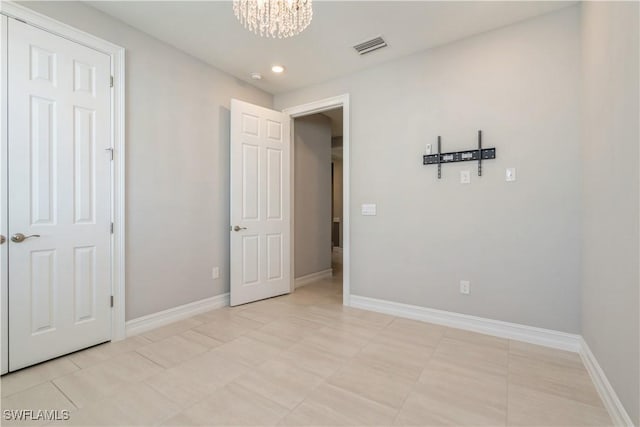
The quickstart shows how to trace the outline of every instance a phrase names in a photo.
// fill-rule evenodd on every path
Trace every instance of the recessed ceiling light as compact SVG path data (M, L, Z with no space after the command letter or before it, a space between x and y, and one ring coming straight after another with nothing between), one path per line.
M260 80L262 79L262 75L260 73L256 72L252 72L250 75L252 79L256 80Z
M271 69L273 73L283 73L284 71L284 67L280 65L273 65Z

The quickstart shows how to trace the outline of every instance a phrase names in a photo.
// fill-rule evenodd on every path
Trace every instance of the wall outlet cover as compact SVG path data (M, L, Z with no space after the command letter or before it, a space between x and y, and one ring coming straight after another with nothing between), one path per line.
M470 282L465 280L461 280L460 283L460 293L463 294L468 295L470 292Z
M362 204L361 207L361 215L366 216L373 216L377 215L377 205L375 204Z
M218 279L219 277L219 267L213 267L212 270L212 279Z
M470 184L471 182L471 174L469 170L463 170L465 171L460 171L460 183L463 184Z

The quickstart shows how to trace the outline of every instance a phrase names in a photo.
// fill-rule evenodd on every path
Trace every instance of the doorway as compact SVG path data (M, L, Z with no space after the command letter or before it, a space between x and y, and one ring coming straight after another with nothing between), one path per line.
M342 183L341 187L342 195L337 197L342 203L341 210L339 204L335 202L336 190L332 201L333 207L329 208L328 230L329 236L330 257L332 265L336 273L342 272L342 302L345 306L350 304L350 255L349 210L350 203L349 180L350 175L349 158L350 154L349 147L350 142L349 109L349 94L321 100L283 110L291 116L292 138L296 133L296 119L312 116L321 112L326 117L330 116L342 118L341 149ZM294 183L292 191L293 198L291 218L293 223L291 241L292 250L291 277L297 277L295 267L297 263L298 251L296 244L298 240L296 236L298 228L295 223L299 216L295 211L297 195L295 189L297 182L297 177L291 176ZM335 208L343 217L338 216L339 224L339 239L337 248L333 246L332 235L336 217L332 214ZM297 144L292 143L292 163L297 157ZM331 153L339 143L332 138L329 144ZM333 163L334 177L337 166L335 160L329 160ZM329 179L329 192L331 192L331 179ZM292 175L296 165L292 165ZM331 167L329 167L329 177L331 174ZM330 158L334 156L330 154Z

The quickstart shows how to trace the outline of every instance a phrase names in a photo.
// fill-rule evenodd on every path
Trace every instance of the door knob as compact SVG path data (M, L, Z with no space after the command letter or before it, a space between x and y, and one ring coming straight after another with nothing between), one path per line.
M234 226L233 230L237 232L242 230L246 230L248 228L246 227L241 227L237 225L235 226Z
M36 238L41 236L37 234L31 235L25 235L21 233L15 233L11 238L12 241L18 243L20 243L24 241L29 238Z
M5 243L6 239L4 235L0 235L0 245Z

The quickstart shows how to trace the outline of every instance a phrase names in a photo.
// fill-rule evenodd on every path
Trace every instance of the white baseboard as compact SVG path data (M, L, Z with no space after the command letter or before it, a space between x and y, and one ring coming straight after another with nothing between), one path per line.
M580 353L581 357L586 368L589 373L594 384L615 426L624 426L633 427L634 425L630 417L626 411L594 355L583 337L580 337L581 346Z
M303 276L299 277L295 279L295 289L309 284L321 279L330 278L333 276L333 269L329 269L313 273Z
M229 305L229 293L219 295L172 308L162 311L127 321L125 325L126 332L126 336L130 336L137 335L162 326L197 315L202 313Z
M440 310L359 296L350 295L350 307L374 311L391 315L443 325L509 339L521 341L573 352L579 352L581 347L579 335L518 324Z

